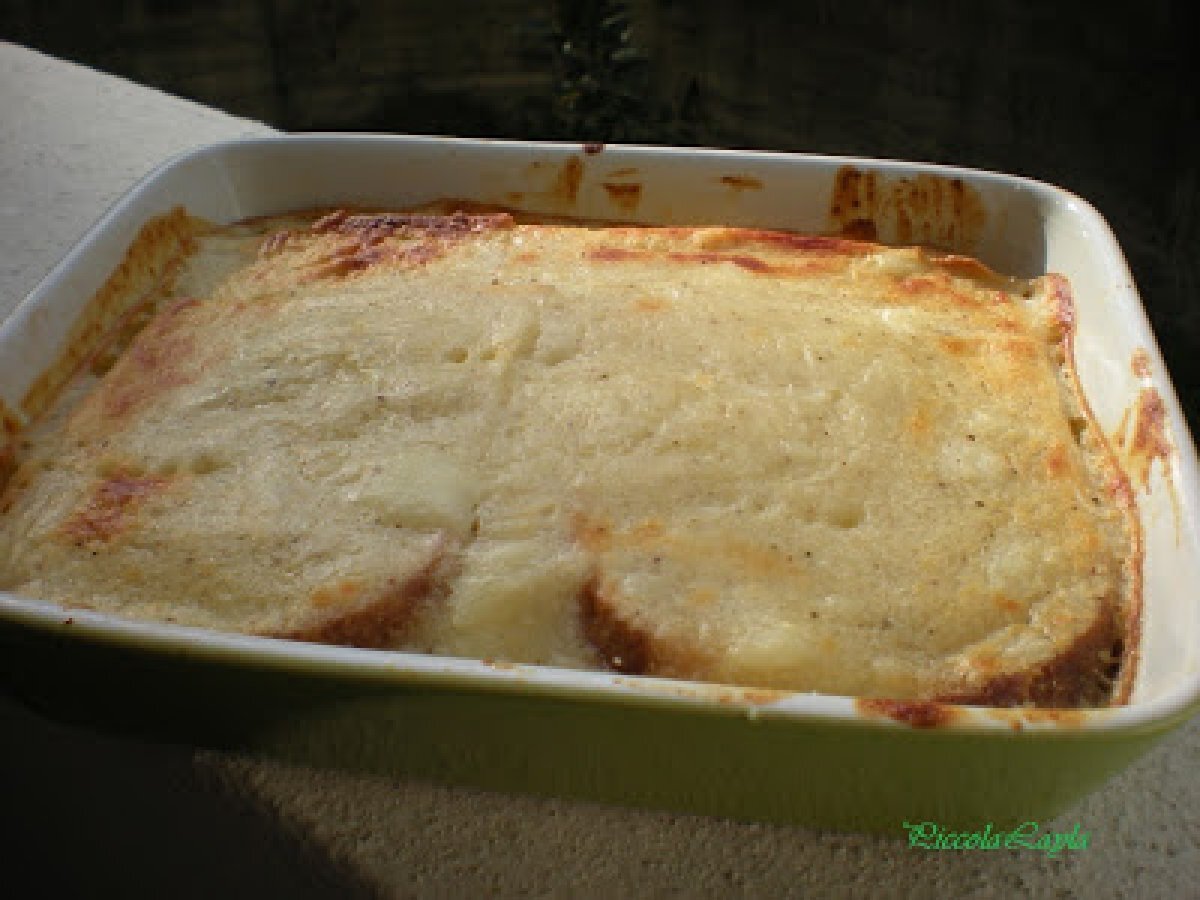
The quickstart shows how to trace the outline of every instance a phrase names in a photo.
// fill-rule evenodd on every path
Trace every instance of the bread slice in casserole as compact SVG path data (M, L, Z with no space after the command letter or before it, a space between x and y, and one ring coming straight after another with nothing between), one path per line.
M1066 706L1106 704L1138 607L1140 558L1130 493L1080 395L1071 359L1072 301L1063 278L1009 281L971 260L841 239L737 228L640 228L518 223L503 213L343 214L206 233L173 278L171 296L89 394L37 439L8 488L0 521L0 587L71 606L255 634L858 696Z

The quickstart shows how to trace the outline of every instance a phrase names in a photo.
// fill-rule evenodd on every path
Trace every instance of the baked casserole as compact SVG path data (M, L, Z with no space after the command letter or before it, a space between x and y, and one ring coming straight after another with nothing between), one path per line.
M20 435L0 509L0 588L76 608L265 636L799 691L996 705L1095 706L1124 701L1133 676L1140 598L1141 545L1130 489L1079 389L1072 353L1073 302L1065 278L1008 279L965 257L841 238L732 227L620 227L521 219L505 212L442 203L412 213L317 211L217 228L178 211L147 228L79 331L73 355L40 385L46 413Z

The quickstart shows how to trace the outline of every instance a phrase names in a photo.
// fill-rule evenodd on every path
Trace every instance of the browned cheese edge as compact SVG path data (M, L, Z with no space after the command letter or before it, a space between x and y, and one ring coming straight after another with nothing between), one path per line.
M194 248L194 239L207 228L206 224L190 215L180 206L150 220L142 227L115 270L83 309L72 326L59 358L37 378L22 401L21 408L30 421L37 419L50 408L73 377L125 331L141 329L154 311L154 301L164 295L187 253Z

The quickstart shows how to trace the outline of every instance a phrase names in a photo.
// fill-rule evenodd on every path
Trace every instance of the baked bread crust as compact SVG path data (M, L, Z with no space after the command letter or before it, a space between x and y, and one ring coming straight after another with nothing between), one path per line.
M1128 691L1140 603L1140 545L1131 493L1084 400L1073 369L1073 304L1064 279L1005 280L973 260L857 241L752 229L593 227L520 223L500 211L441 212L321 213L197 231L183 259L164 269L154 316L78 404L37 431L1 502L0 586L67 605L275 637L565 665L773 688L998 705L1101 706Z

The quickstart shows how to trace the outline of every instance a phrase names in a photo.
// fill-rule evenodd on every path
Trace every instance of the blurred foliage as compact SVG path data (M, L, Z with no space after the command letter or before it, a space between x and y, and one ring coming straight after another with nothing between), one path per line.
M555 114L576 134L615 139L626 138L637 124L646 119L646 54L633 43L630 15L625 5L614 0L591 0L587 2L559 2L553 38L557 49Z
M552 96L530 100L524 108L527 136L563 140L613 142L688 143L695 139L696 125L701 118L699 85L695 77L689 80L680 102L657 100L663 93L652 89L650 55L638 42L628 3L617 0L556 0L551 17L530 20L520 27L527 60L545 66L552 72Z

